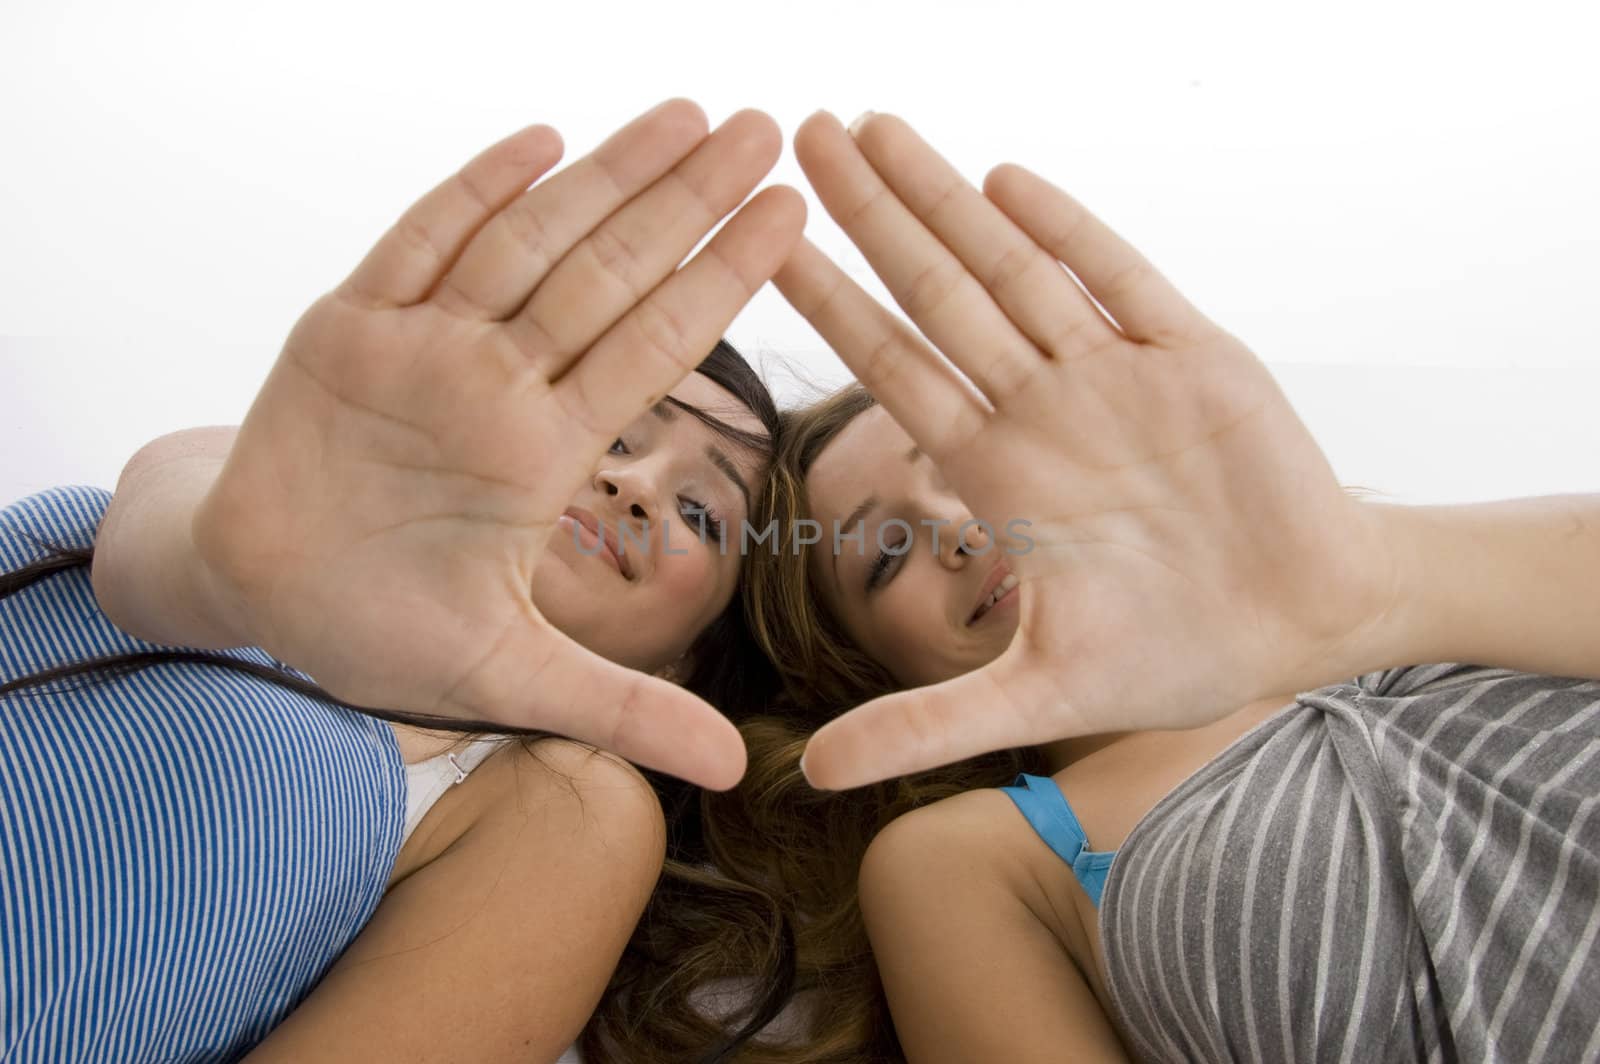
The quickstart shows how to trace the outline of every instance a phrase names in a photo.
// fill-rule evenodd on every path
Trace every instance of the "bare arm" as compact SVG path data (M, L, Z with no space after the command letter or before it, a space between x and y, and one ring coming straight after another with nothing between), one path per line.
M979 791L960 795L898 819L875 839L862 865L860 902L903 1049L914 1064L1000 1060L1008 1062L1122 1062L1128 1059L1112 1026L1065 945L1074 917L1041 893L1033 860L1037 850L1054 859L1001 792ZM1072 874L1058 861L1045 871L1069 882Z
M238 619L195 549L192 527L197 507L215 482L237 433L236 427L205 427L182 430L156 439L139 450L125 466L96 537L92 580L95 594L106 615L123 631L151 642L203 648L252 645L256 640Z
M334 1064L352 1060L520 1062L554 1061L575 1039L594 1010L655 883L666 847L661 811L647 782L626 763L568 742L541 742L535 759L515 745L497 754L477 770L497 773L501 794L482 818L440 856L390 889L373 919L306 1001L247 1058L250 1064Z
M649 785L626 763L575 744L547 740L532 758L516 745L494 756L474 773L488 784L471 825L438 857L390 889L372 920L314 992L249 1058L254 1062L381 1060L554 1060L574 1039L592 1013L656 881L664 852L662 815ZM215 480L236 432L230 428L198 428L162 437L143 448L128 462L97 537L93 581L103 610L124 631L157 642L206 648L252 644L252 634L236 628L196 552L190 528L196 508Z
M1401 590L1385 626L1378 628L1350 674L1391 666L1442 661L1465 662L1560 676L1600 678L1600 495L1559 495L1463 505L1415 506L1372 504L1399 550Z

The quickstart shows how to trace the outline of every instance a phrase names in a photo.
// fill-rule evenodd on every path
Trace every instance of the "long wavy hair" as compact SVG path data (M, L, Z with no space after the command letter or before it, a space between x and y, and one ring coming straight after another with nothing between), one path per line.
M749 628L776 670L781 689L770 711L742 723L750 764L742 784L726 794L707 795L705 837L720 871L780 899L795 933L797 1017L795 1026L747 1046L739 1059L758 1064L835 1064L903 1060L857 904L857 875L866 847L887 823L911 810L969 790L1010 783L1019 772L1046 772L1043 755L1032 749L994 752L954 765L845 792L821 792L807 785L798 761L808 735L850 707L899 688L891 676L856 645L822 603L807 577L811 546L793 534L798 519L811 516L804 483L816 456L854 419L876 403L857 383L802 409L784 412L774 466L756 510L758 529L776 523L777 539L749 550L741 584Z
M740 1047L778 1015L791 997L795 975L794 934L784 901L758 885L720 874L703 828L705 802L714 795L674 778L646 771L667 817L668 848L664 870L599 1004L578 1042L588 1064L695 1061L710 1064L740 1059ZM338 699L294 673L201 650L165 649L74 661L0 684L0 697L74 678L102 683L129 672L175 662L203 663L252 675L264 681L386 721L468 736L487 733L517 735L530 747L550 732L354 705ZM682 684L738 723L769 707L781 685L747 623L742 601L736 596L694 643L688 655L691 670ZM743 431L671 396L666 399L735 443L769 455L780 435L780 415L768 388L740 354L724 340L696 369L739 399L761 421L765 435ZM42 542L43 558L21 569L0 575L0 599L61 570L93 564L93 548L70 549ZM737 1008L708 1009L705 1001L729 979L739 979L743 991Z

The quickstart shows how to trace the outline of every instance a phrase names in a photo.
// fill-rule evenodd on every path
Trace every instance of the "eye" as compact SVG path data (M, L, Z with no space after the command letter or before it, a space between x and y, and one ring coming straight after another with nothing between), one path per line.
M615 454L626 455L631 453L629 449L622 438L618 437L612 443L608 449L608 454Z
M900 562L910 551L900 549L904 541L886 544L883 547L892 549L880 549L870 564L865 589L869 594L889 582L898 571Z
M723 522L714 509L707 504L691 498L679 496L680 512L688 525L703 541L710 536L721 542L723 534Z

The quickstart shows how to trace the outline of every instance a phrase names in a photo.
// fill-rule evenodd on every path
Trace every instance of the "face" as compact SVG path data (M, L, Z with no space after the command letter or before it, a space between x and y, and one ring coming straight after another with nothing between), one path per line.
M807 475L806 487L813 518L822 525L822 541L812 548L810 579L824 602L859 646L905 686L919 686L948 679L989 663L1006 649L1017 627L1020 597L1003 550L974 525L959 543L956 534L973 517L906 433L879 407L872 407L856 418L820 452ZM859 520L864 542L842 538L855 530ZM832 549L835 521L840 529L839 551Z
M739 572L738 537L767 458L728 439L685 411L664 402L629 425L598 464L588 485L572 500L534 576L533 599L542 614L569 636L610 660L650 673L676 665L699 634L727 607L735 591ZM765 436L761 421L730 392L696 372L671 391L670 396L738 429ZM719 530L726 530L728 549L719 545Z

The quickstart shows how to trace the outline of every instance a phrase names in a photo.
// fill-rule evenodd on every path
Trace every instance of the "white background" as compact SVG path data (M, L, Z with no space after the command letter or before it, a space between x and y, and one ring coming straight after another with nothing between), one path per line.
M1273 369L1344 479L1420 502L1597 489L1600 317L1594 313L1600 246L1600 78L1590 6L1128 3L561 3L144 3L0 1L0 503L53 482L112 483L139 443L184 425L237 422L297 315L343 276L406 205L485 146L536 120L556 125L575 159L625 120L671 94L696 98L715 122L745 105L767 109L788 132L822 106L848 120L867 108L903 114L975 181L997 161L1022 161L1072 191L1137 244L1207 312L1247 341ZM768 288L729 332L787 396L798 394L784 367L826 384L844 373L808 327ZM865 278L865 266L812 200L811 237ZM788 152L773 179L804 183Z

